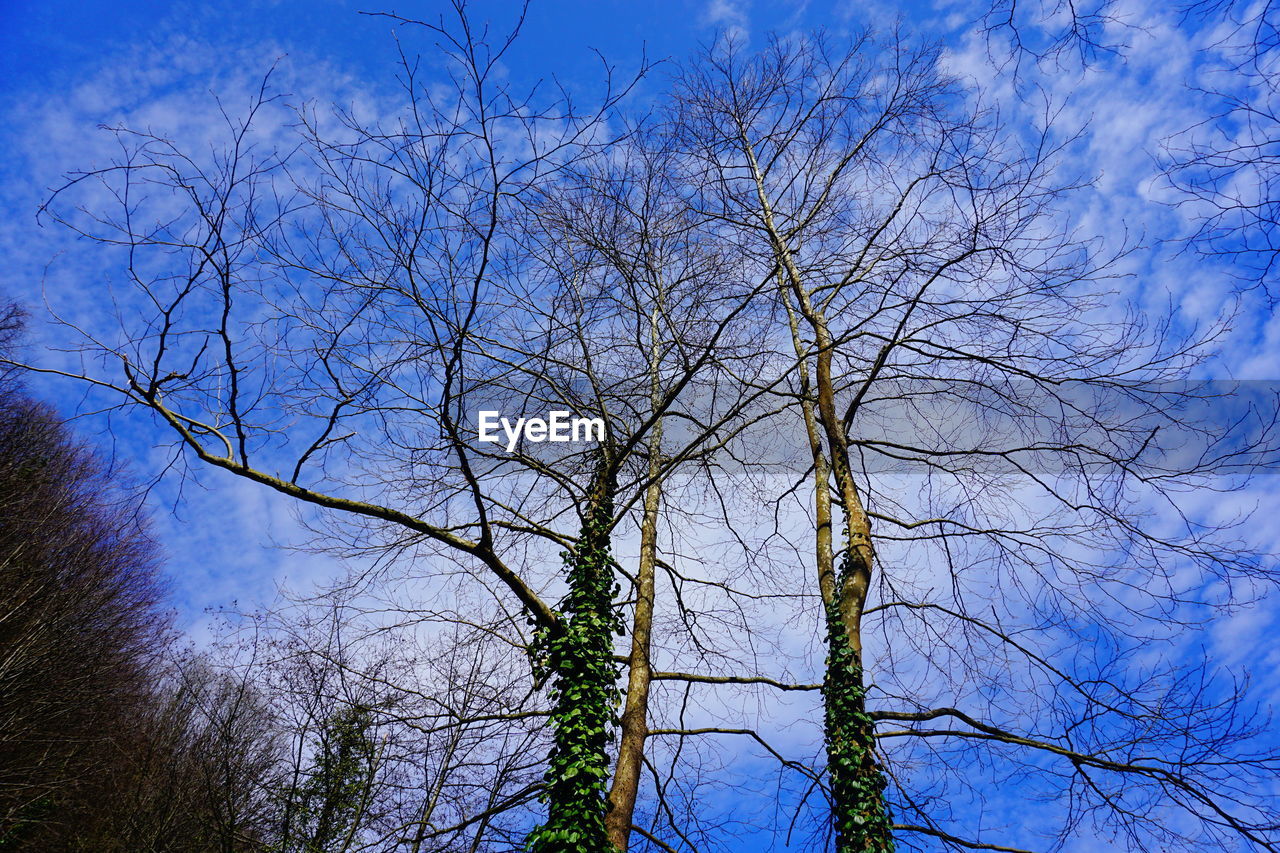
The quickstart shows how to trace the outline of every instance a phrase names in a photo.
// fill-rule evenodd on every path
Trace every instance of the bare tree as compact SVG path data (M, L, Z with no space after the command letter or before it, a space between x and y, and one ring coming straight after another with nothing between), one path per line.
M5 377L0 410L0 503L3 507L0 583L6 601L0 623L0 717L3 721L0 844L13 850L182 851L264 851L270 828L269 786L276 761L271 724L243 683L222 680L194 659L176 659L155 549L140 508L141 496L69 433L50 409L30 398L12 377Z
M611 537L652 479L644 470L618 483L645 449L662 416L704 366L745 303L738 302L705 333L710 344L688 354L658 392L652 363L642 358L638 374L613 344L635 312L577 277L591 256L542 254L537 268L519 262L520 249L547 236L546 185L602 144L603 117L619 95L608 91L594 114L576 114L567 96L540 106L516 98L495 79L509 39L490 45L458 4L452 26L394 18L440 37L454 85L446 97L419 81L415 62L404 60L405 116L394 126L367 126L340 112L337 129L322 129L323 119L304 111L299 149L289 153L255 147L255 120L275 103L265 86L243 120L228 118L229 146L203 163L161 136L119 131L124 155L112 168L74 176L46 209L52 217L106 246L120 246L148 319L126 330L119 346L87 335L88 350L119 371L116 378L85 372L76 377L160 417L192 457L351 519L343 535L361 552L402 552L429 542L500 599L510 633L519 638L527 616L535 631L523 639L557 696L549 717L555 737L546 779L547 823L535 832L537 843L599 850L604 841L605 790L617 692L612 639L617 623ZM597 415L609 427L596 449L548 464L534 453L484 447L472 434L477 405L488 400L556 404ZM92 185L104 186L123 204L118 215L61 206L65 198ZM544 588L561 581L569 588L557 606L544 601ZM563 576L546 554L555 547L566 552ZM715 429L704 424L689 443L705 441ZM637 415L628 397L646 401L649 410Z
M324 136L303 115L301 149L292 154L255 147L255 119L274 102L265 86L243 120L228 118L228 147L202 164L162 137L121 131L124 159L113 168L77 176L57 196L100 182L125 203L118 216L54 216L107 245L129 246L131 276L150 315L119 344L99 349L118 371L115 378L80 377L158 415L192 457L318 507L351 515L376 548L431 542L497 581L513 631L531 617L564 703L577 688L598 691L606 702L593 724L578 727L581 714L553 714L558 755L595 766L604 761L615 676L610 637L613 585L599 508L611 505L612 460L606 455L589 485L576 484L578 503L549 502L536 513L506 501L523 487L504 460L475 454L464 430L477 380L467 342L480 329L501 327L504 304L492 298L494 269L524 195L598 141L602 117L619 95L607 90L597 111L580 116L566 94L538 104L510 93L496 71L515 33L491 43L457 3L451 25L405 21L439 38L453 86L444 98L418 80L414 63L405 61L406 115L393 128L363 127L346 114L332 137ZM551 826L557 832L562 808L590 810L573 819L603 819L602 777L560 772L550 783ZM560 609L547 602L541 588L560 574L526 553L530 535L572 552L566 580L591 586L588 602L570 595ZM580 507L581 534L556 530L556 521Z
M1072 187L1054 182L1050 136L1023 149L984 112L965 112L931 54L891 38L838 46L820 38L776 40L756 55L727 40L686 71L676 92L680 137L703 178L684 195L724 221L738 247L777 276L785 339L802 360L794 396L809 444L815 515L814 557L828 635L825 699L827 767L837 850L889 849L895 837L969 848L1014 849L933 813L934 791L963 790L973 779L944 780L952 763L938 744L953 743L980 766L1037 767L1065 806L1057 832L1062 842L1089 821L1131 846L1246 842L1274 846L1274 804L1235 780L1275 778L1276 765L1249 743L1248 707L1230 687L1186 676L1186 661L1163 673L1133 673L1125 658L1198 619L1180 573L1232 583L1274 582L1272 571L1246 546L1202 528L1179 510L1182 489L1229 488L1273 453L1273 400L1250 423L1203 418L1214 392L1175 383L1214 342L1214 331L1180 341L1162 324L1147 328L1130 315L1105 313L1109 261L1063 233L1053 216L1054 201ZM1199 821L1184 832L1161 820L1165 807L1183 808ZM1097 655L1068 653L1072 631L1094 638ZM1174 526L1156 526L1147 516L1161 506L1173 511ZM1019 751L1055 757L1067 766L1054 772ZM1202 451L1178 457L1172 450L1190 436ZM1168 444L1158 438L1161 429L1180 433Z
M445 589L424 588L410 571L394 580L385 576L373 587L355 577L320 596L289 603L273 611L238 618L238 628L224 633L225 657L248 676L269 703L287 754L275 776L278 805L271 839L282 849L457 851L503 850L521 846L539 793L549 739L546 729L548 709L532 682L518 637L508 637L503 614L460 590L456 610L444 608Z
M1205 106L1208 115L1199 123L1163 142L1163 172L1177 194L1177 204L1185 208L1198 226L1185 237L1188 247L1203 256L1225 260L1244 285L1259 285L1272 300L1278 246L1275 228L1280 197L1278 96L1280 84L1274 67L1280 40L1276 8L1270 3L1248 5L1222 0L1205 0L1187 7L1188 24L1226 32L1212 48L1218 58L1204 76L1207 81L1191 90Z
M167 642L167 622L161 609L154 548L137 513L136 499L115 487L104 465L75 441L51 411L6 382L0 407L0 578L3 601L0 616L0 840L20 850L77 838L77 823L90 826L105 816L96 802L117 764L116 750L131 728L133 715L147 705L152 666Z
M448 86L404 57L404 113L375 123L301 108L295 149L269 145L256 128L277 105L265 84L245 119L227 117L228 144L205 157L160 136L119 130L120 162L70 179L45 208L128 273L119 332L84 331L84 370L57 370L159 420L185 458L232 472L316 509L317 547L372 559L372 568L309 615L307 629L276 621L268 677L293 744L281 826L289 844L422 850L514 846L528 832L533 798L547 801L547 816L527 838L534 850L699 849L724 837L697 802L719 758L702 738L747 737L799 788L787 810L816 812L842 853L904 846L1016 850L977 808L970 819L947 810L954 797L982 798L1012 778L1064 803L1036 828L1060 842L1091 831L1111 832L1133 848L1239 840L1274 846L1273 804L1250 785L1274 779L1275 761L1251 751L1245 701L1187 662L1176 631L1200 618L1201 587L1272 583L1261 556L1185 514L1180 490L1232 487L1270 448L1265 417L1253 435L1196 413L1216 397L1172 382L1213 345L1215 329L1186 341L1113 310L1109 261L1063 228L1054 206L1073 186L1053 178L1053 134L1021 144L904 37L776 39L757 55L725 40L686 65L650 119L621 122L613 87L587 112L568 97L515 96L498 72L510 40L479 31L460 4L450 25L390 18L439 39ZM822 697L824 759L775 747L763 721L731 726L725 696L772 692ZM480 410L597 415L605 434L585 448L478 440ZM376 586L397 571L452 603L383 605ZM797 623L823 647L822 685L791 676ZM1172 650L1156 667L1131 662L1162 642ZM772 434L781 459L761 460L760 436ZM512 652L535 665L516 674Z

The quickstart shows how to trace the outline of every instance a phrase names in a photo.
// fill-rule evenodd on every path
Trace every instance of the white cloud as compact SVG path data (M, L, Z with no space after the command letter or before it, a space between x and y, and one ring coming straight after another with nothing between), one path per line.
M726 36L746 42L750 37L749 0L709 0L700 18L704 24L722 30Z

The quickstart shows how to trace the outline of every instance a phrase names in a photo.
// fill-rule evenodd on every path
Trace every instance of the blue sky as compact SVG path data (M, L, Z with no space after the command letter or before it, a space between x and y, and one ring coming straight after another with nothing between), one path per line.
M262 45L311 61L327 62L347 73L369 75L383 74L394 57L388 33L395 29L388 20L359 15L361 11L393 10L407 17L433 17L440 9L428 3L381 6L361 2L284 0L251 0L245 3L79 2L24 3L7 1L0 8L5 31L0 36L0 71L10 88L56 89L78 79L117 52L148 45L159 48L181 37L216 45ZM750 20L753 27L766 29L819 25L846 26L855 4L774 4L708 3L703 0L665 0L641 4L616 0L559 0L532 5L512 66L528 65L541 74L557 74L572 80L594 72L596 60L589 51L596 48L618 64L634 64L643 49L652 57L681 56L695 44L712 38L720 27ZM490 12L500 24L508 22L518 3L486 0L474 8Z
M245 3L62 2L0 4L0 143L8 155L0 161L0 247L6 256L0 291L33 307L33 343L45 346L44 299L61 312L93 309L72 246L57 228L36 226L35 210L65 171L103 163L115 153L99 124L142 126L182 138L199 139L217 123L215 95L235 111L274 63L276 86L299 99L346 103L375 98L391 84L397 59L392 21L357 13L379 7L361 3L251 0ZM1075 68L1030 69L1029 79L1060 111L1061 132L1084 131L1065 167L1098 179L1096 190L1076 194L1066 219L1083 233L1142 234L1153 250L1135 254L1128 265L1154 303L1180 302L1187 322L1212 320L1223 306L1222 270L1158 245L1161 238L1185 232L1188 221L1159 201L1152 158L1162 138L1201 119L1204 108L1185 88L1202 60L1197 48L1213 35L1183 30L1176 19L1134 2L1124 9L1147 27L1146 33L1119 32L1133 43L1124 63L1108 61L1085 73ZM747 0L657 0L649 2L547 0L531 4L522 36L507 63L513 76L528 81L555 77L587 93L599 88L599 51L625 75L646 55L651 59L680 58L728 27L759 43L770 32L825 27L837 32L861 24L881 25L899 18L948 46L947 62L1009 115L1033 122L1042 106L1015 98L1010 77L991 68L983 41L972 32L973 7L955 3L894 5L883 2L751 2ZM185 523L163 537L175 556L174 589L185 624L194 625L203 609L268 594L276 582L302 568L278 550L253 551L253 571L220 569L213 560L184 558L194 535L202 558L214 552L218 531ZM1214 373L1247 378L1273 378L1280 324L1262 307L1245 314ZM289 512L245 484L227 482L212 492L183 490L196 518L287 519ZM498 27L509 26L518 4L485 0L474 5L479 18L490 14ZM51 385L46 393L69 415L82 405L74 390ZM407 17L439 15L440 5L421 3L395 8ZM126 454L145 477L157 467L135 446ZM105 419L89 419L81 428L103 436ZM430 47L410 31L405 42L411 50ZM651 94L662 84L657 79L639 94Z
M35 223L35 210L65 171L106 162L115 152L99 124L142 126L181 138L201 138L216 121L216 94L234 110L274 64L278 89L299 98L344 102L372 96L391 83L398 59L392 21L357 13L379 7L361 3L252 0L246 3L4 3L0 8L0 110L5 116L0 143L11 154L0 163L1 246L10 262L0 276L0 291L32 307L34 348L60 343L43 323L45 298L59 311L93 310L84 295L95 287L70 266L75 249L55 227ZM769 29L852 26L854 4L706 2L702 0L669 0L647 3L556 1L531 4L521 37L507 62L513 76L530 81L555 77L586 93L598 90L601 52L624 75L641 61L683 56L727 27L740 27L759 38ZM156 505L179 503L180 522L156 513L160 535L173 558L172 585L183 625L198 628L204 609L270 597L276 584L290 577L314 577L337 569L315 555L302 559L271 547L244 550L243 543L292 540L289 507L257 489L216 473L202 476L217 489L177 488L167 479L158 486ZM80 428L149 481L165 458L149 449L145 426L106 433L106 418L81 420ZM40 383L45 395L69 415L83 409L77 389ZM497 28L510 26L517 4L491 1L474 4L479 16L492 15ZM440 5L395 6L405 17L440 15ZM219 528L258 531L228 544ZM411 30L405 40L410 49L430 48ZM211 559L213 554L235 554L234 561Z
M0 2L0 203L0 293L30 307L33 360L66 365L63 334L45 321L44 302L74 322L93 320L108 307L91 258L54 228L37 226L34 210L64 171L106 161L112 150L96 124L124 122L199 141L216 121L213 92L230 104L242 103L266 69L277 62L280 88L302 98L375 105L395 69L392 22L356 13L380 6L361 2L59 2ZM679 57L730 27L756 43L769 31L903 21L946 44L945 63L1015 121L1035 122L1046 98L1058 111L1062 134L1081 133L1063 168L1096 178L1096 186L1072 197L1063 226L1116 238L1127 229L1149 247L1129 258L1136 304L1154 309L1173 303L1187 326L1216 319L1228 303L1227 268L1180 251L1173 238L1187 232L1193 210L1170 208L1153 159L1163 139L1202 120L1209 105L1190 88L1213 64L1214 32L1187 25L1161 4L1131 0L1118 8L1142 29L1118 28L1113 35L1128 44L1124 60L1104 57L1090 70L1072 66L1028 69L1021 99L1009 76L991 67L970 4L944 2L895 5L889 2L751 2L747 0L654 0L650 2L547 0L532 3L522 36L507 63L513 76L526 81L554 76L587 92L599 82L597 49L623 72L635 68L643 52L651 59ZM306 534L286 501L227 475L207 472L194 481L159 476L168 458L153 425L133 417L96 414L76 388L38 379L33 387L68 415L82 411L77 428L142 481L156 481L152 496L156 532L169 558L169 576L180 624L200 642L209 635L209 608L268 604L282 584L300 590L343 572L337 559L280 546L303 544ZM1256 296L1249 296L1218 360L1204 367L1206 375L1268 380L1280 377L1280 319ZM1276 696L1280 656L1273 642L1276 608L1266 605L1220 620L1204 642L1226 662L1252 661L1267 696ZM1209 494L1191 501L1203 518L1228 517L1242 505L1276 501L1276 484L1266 482L1228 504ZM508 23L516 3L476 2L476 15ZM433 17L440 4L423 2L393 7L406 17ZM1279 534L1260 525L1252 533L1275 544Z

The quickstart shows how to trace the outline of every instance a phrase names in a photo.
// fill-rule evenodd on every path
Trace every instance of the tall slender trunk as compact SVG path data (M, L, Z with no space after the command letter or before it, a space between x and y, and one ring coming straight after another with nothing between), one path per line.
M609 811L605 819L610 841L617 850L625 851L628 847L648 731L648 705L652 670L650 656L651 633L654 604L654 578L656 558L657 522L661 488L654 480L647 488L644 501L635 611L633 620L628 685L621 721L621 731L613 784L609 794Z
M823 684L825 739L837 853L888 853L893 850L892 824L884 795L886 780L877 760L873 721L866 712L861 627L875 561L870 522L853 479L847 440L836 404L832 368L833 342L824 316L811 303L802 288L794 287L802 312L814 333L816 380L805 417L811 445L815 450L815 484L821 494L829 488L828 470L841 501L843 526L839 564L833 565L830 501L818 499L818 533L819 571L831 580L821 579L828 650Z
M892 825L884 794L886 779L877 760L873 721L866 712L861 629L874 563L870 521L854 484L843 423L836 408L831 371L832 342L823 317L815 312L811 318L815 330L818 415L826 436L832 474L843 504L843 549L835 576L836 600L826 606L828 654L823 687L827 757L835 811L834 819L837 853L888 853L893 850Z
M809 367L810 352L801 335L797 313L791 300L784 273L779 271L779 298L786 311L794 350L797 358L797 371L800 384L800 402L813 469L815 513L815 560L818 585L824 608L833 607L837 600L833 538L832 504L830 489L830 466L823 443Z
M545 775L544 801L548 804L548 818L530 834L526 844L531 853L610 853L611 847L605 827L606 800L605 793L609 770L608 748L613 730L618 693L612 640L619 623L614 605L614 579L611 565L610 543L613 514L614 483L610 465L603 458L587 499L582 529L574 550L567 555L569 590L560 608L561 618L555 631L539 635L537 647L545 673L553 677L554 703L550 717L554 740Z
M661 499L661 471L662 421L660 417L655 423L648 439L648 483L644 496L640 534L640 551L636 582L636 601L631 630L632 637L627 691L622 715L618 753L606 822L610 841L619 852L628 848L648 732L648 712L651 677L651 636L655 598L658 516ZM661 383L658 369L661 357L659 321L662 309L663 290L659 288L658 302L650 312L649 368L651 405L656 409L661 400Z
M817 525L815 543L828 649L823 685L825 741L837 853L890 853L893 849L892 824L883 793L888 784L877 760L873 721L866 712L861 627L875 561L870 522L853 479L844 424L836 405L832 367L834 344L824 312L812 302L786 237L777 229L765 180L744 130L740 138L753 177L763 222L778 267L779 295L787 309L793 340L802 368L802 407L815 467ZM843 529L839 565L834 562L829 475L842 504ZM806 351L796 318L797 312L813 334L813 354ZM815 367L812 388L807 363L811 355Z

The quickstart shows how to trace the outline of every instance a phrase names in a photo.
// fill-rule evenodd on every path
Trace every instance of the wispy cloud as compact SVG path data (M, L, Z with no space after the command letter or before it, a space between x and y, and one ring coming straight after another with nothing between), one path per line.
M709 0L702 14L702 23L723 31L725 35L746 42L750 36L750 19L749 12L750 0Z
M38 208L69 171L103 168L123 153L114 135L103 128L124 127L162 135L197 159L217 157L226 142L227 114L236 118L246 110L269 68L277 66L272 85L295 98L322 91L354 104L360 100L346 78L322 62L284 55L282 47L269 42L216 44L175 35L163 41L122 47L66 73L57 90L15 88L0 101L0 142L6 153L0 175L0 251L7 260L0 272L0 297L22 303L30 310L29 350L40 365L78 371L83 366L68 329L49 322L46 306L74 326L110 339L113 311L128 311L129 288L114 289L113 273L96 248L35 217ZM181 624L198 640L205 636L206 610L235 605L253 607L272 600L277 586L286 582L301 588L339 572L335 560L290 550L307 536L290 502L230 476L206 474L207 487L173 477L162 480L150 493L152 524L167 558L169 580ZM103 454L123 463L127 479L150 480L172 463L171 449L155 445L155 423L116 413L111 419L85 418L75 421L78 433L97 442ZM106 404L83 396L84 390L58 381L34 381L33 390L68 414ZM264 125L259 143L269 147L294 118L283 99Z

